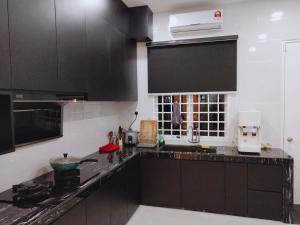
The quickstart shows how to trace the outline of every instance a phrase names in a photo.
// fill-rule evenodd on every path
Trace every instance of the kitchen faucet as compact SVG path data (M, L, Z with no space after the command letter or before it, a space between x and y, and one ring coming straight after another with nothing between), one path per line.
M200 143L200 132L199 127L196 131L196 135L194 135L194 130L193 126L190 126L189 128L189 132L191 129L192 134L191 135L191 139L189 139L187 140L191 143Z

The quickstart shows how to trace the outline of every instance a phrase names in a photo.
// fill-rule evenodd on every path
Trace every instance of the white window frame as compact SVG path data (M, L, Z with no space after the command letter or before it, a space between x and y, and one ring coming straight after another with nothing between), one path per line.
M224 117L224 131L219 131L219 129L215 132L224 132L224 136L201 136L201 141L207 142L211 141L218 142L224 142L228 138L229 132L229 123L228 125L229 118L228 114L229 110L228 101L230 93L224 92L199 92L195 93L168 93L152 95L154 96L153 104L154 108L153 113L155 119L158 120L158 105L160 105L157 100L159 96L181 96L187 96L187 121L186 119L187 125L187 135L181 135L181 131L186 131L179 128L180 135L164 135L166 140L177 141L187 141L190 136L190 132L189 127L193 125L193 104L194 106L193 99L193 95L212 95L216 94L220 95L224 95L224 102L220 103L224 105L225 109L224 110ZM219 110L219 106L220 102L216 102L218 105L218 110L215 112L210 112L208 106L208 130L202 132L209 132L209 113L216 113L219 115L220 111ZM202 104L211 104L215 102L209 102L209 98L207 103L200 103ZM200 109L200 104L196 103L198 106ZM164 117L160 121L164 121ZM218 125L219 127L219 121L217 121ZM171 126L171 133L173 131ZM180 111L181 109L181 103L180 105ZM201 110L198 108L198 112ZM200 117L198 122L200 122ZM213 132L215 131L210 131Z

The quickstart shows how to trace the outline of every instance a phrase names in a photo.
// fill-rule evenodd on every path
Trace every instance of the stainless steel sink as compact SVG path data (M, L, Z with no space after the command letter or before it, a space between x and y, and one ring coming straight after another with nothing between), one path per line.
M164 151L179 152L183 152L200 153L213 153L215 154L217 152L215 147L205 148L200 147L202 146L198 146L180 145L165 145L159 150Z

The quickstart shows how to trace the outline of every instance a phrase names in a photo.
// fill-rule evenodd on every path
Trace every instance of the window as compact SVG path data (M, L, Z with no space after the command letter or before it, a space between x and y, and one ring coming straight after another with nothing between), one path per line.
M200 135L205 137L225 137L226 129L226 119L227 99L225 94L207 94L185 95L173 95L155 96L155 117L158 121L159 131L164 131L164 135L174 137L180 138L188 135L188 131L191 126L196 130L200 129ZM181 125L172 125L172 113L173 109L172 104L177 101L180 106L181 116L183 121Z

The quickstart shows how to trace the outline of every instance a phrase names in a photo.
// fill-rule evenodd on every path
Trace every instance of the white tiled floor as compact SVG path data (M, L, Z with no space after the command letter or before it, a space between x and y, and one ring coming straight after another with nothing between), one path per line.
M209 213L198 212L183 210L171 209L155 207L144 206L140 206L127 225L283 225L284 223L266 220L255 219L224 215Z

